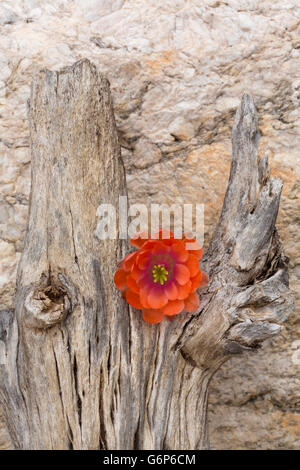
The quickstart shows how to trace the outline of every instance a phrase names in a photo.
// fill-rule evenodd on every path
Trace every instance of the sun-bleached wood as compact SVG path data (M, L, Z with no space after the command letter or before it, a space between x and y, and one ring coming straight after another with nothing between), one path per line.
M282 184L279 180L270 178L267 159L257 157L258 131L256 111L251 97L244 95L234 123L232 167L222 213L203 264L210 276L210 285L201 291L201 305L196 313L179 315L173 322L164 321L154 327L143 322L139 311L129 308L112 284L117 262L126 253L127 245L121 240L99 240L96 235L97 209L100 203L118 204L118 195L126 195L126 186L108 82L87 59L57 72L41 71L33 82L29 108L32 160L32 184L29 220L23 255L19 264L15 311L2 312L0 319L0 404L15 449L200 449L208 447L207 416L207 401L209 381L217 369L232 355L254 350L264 340L278 333L281 325L293 308L293 300L289 290L287 262L275 228Z

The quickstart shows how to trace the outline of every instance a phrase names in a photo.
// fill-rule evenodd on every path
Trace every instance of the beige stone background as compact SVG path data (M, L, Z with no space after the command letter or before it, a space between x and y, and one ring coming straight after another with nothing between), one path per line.
M284 182L278 226L290 262L291 284L296 296L297 308L278 338L266 344L258 353L234 359L227 363L213 380L209 408L211 447L218 449L296 449L300 447L300 338L299 334L300 280L300 106L300 0L109 0L17 0L0 2L0 261L0 311L12 307L15 289L16 268L23 246L30 187L30 163L29 140L26 110L32 77L41 68L58 69L86 56L109 78L114 98L115 111L127 176L131 202L205 203L206 244L217 219L224 195L229 171L231 146L230 137L234 114L242 92L247 91L253 94L258 111L261 132L260 155L268 153L273 175L280 176ZM0 434L0 448L11 447L3 425Z

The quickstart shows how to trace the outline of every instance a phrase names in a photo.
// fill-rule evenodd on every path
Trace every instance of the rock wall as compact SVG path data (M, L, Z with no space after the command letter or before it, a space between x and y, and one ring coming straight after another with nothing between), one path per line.
M230 137L234 114L242 92L247 91L253 94L259 114L261 134L259 154L268 154L273 175L281 177L284 183L278 226L291 265L291 285L296 294L297 308L285 326L281 336L255 354L232 360L223 367L213 381L210 399L210 432L212 447L219 449L295 449L300 447L300 339L299 335L300 277L300 232L299 228L300 168L300 77L300 6L298 0L197 0L52 0L10 0L0 2L0 150L0 311L12 307L15 289L16 268L23 246L30 187L30 156L26 107L32 77L40 68L58 69L86 56L110 79L114 99L115 111L126 171L131 202L184 203L205 203L206 244L216 221L223 199L229 172L231 146ZM7 449L10 445L4 429L0 424L0 446Z

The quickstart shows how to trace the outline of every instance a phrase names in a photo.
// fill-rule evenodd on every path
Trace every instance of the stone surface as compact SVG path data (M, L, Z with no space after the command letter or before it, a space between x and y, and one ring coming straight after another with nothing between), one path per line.
M111 81L117 123L127 175L129 194L132 202L187 203L201 202L205 204L205 225L206 245L216 221L223 199L229 171L231 146L230 136L234 113L243 90L252 93L258 110L261 130L260 155L269 154L271 173L282 178L284 184L278 226L291 265L291 285L296 294L297 308L279 337L266 345L257 354L234 359L225 364L213 381L210 399L210 426L211 443L214 448L262 448L279 449L300 448L300 400L299 385L300 363L299 318L300 296L300 232L299 228L300 178L299 134L300 128L300 81L298 72L300 64L300 8L298 0L242 0L202 0L167 0L163 2L135 0L56 0L49 2L43 0L1 1L0 12L0 99L1 111L0 134L0 310L12 307L14 297L16 268L23 245L30 187L30 160L28 127L26 115L31 78L41 68L58 69L87 56ZM0 429L0 445L5 448L8 444Z

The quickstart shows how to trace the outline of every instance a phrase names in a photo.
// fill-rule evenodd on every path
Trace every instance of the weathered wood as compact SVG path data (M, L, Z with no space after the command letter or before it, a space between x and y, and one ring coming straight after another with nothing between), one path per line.
M205 365L225 360L227 355L241 352L245 349L257 347L262 341L277 334L280 330L279 324L283 322L294 308L294 300L288 287L288 261L284 254L275 226L279 206L282 184L278 178L271 178L267 158L258 159L257 151L259 136L257 115L251 96L244 94L241 104L237 112L233 128L233 155L229 182L219 223L213 235L205 261L205 268L210 274L210 283L203 296L203 305L198 313L186 322L179 344L184 354L199 365Z
M203 292L199 310L193 314L180 315L176 320L153 326L142 321L139 312L127 306L112 283L117 261L125 254L126 246L121 240L98 240L95 234L99 203L117 204L119 195L126 194L125 176L121 159L108 82L89 61L83 60L58 72L42 71L33 82L29 110L32 154L32 186L29 221L24 250L18 271L16 309L0 317L0 362L1 372L0 401L10 435L16 448L51 449L195 449L208 447L206 416L208 387L210 379L221 364L234 354L254 349L265 339L279 332L280 324L294 307L288 287L287 263L275 227L282 182L270 178L266 159L257 159L258 128L256 112L251 98L245 94L236 116L233 132L233 157L230 178L221 216L205 260L205 267L212 281Z

